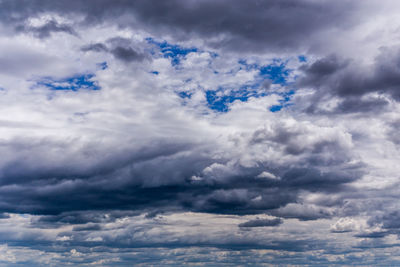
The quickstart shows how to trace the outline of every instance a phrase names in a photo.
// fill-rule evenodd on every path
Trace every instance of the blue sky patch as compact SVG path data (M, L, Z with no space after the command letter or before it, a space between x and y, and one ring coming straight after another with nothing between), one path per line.
M171 60L171 64L175 66L179 64L181 59L185 57L188 54L194 52L198 52L198 49L193 47L191 48L185 48L181 46L173 44L171 44L165 41L160 42L156 41L152 38L146 38L147 42L151 44L155 45L159 47L163 57L168 58Z
M225 95L220 95L222 91L222 87L216 91L210 90L206 91L206 98L208 107L213 110L220 112L227 112L229 109L229 104L237 100L244 102L248 100L251 97L258 97L265 96L265 93L259 94L250 87L243 87L238 90L232 91Z
M286 64L282 62L278 62L280 63L274 63L269 65L263 66L260 69L260 75L264 78L271 80L273 84L277 84L286 85L287 83L287 79L291 71L291 70L286 68Z
M291 70L286 68L286 62L276 59L270 64L266 65L259 65L255 63L250 64L245 60L239 60L240 66L248 71L254 70L258 70L259 72L258 78L253 82L241 86L237 89L231 90L225 90L229 93L224 92L224 88L219 88L216 90L210 90L206 91L206 98L208 107L213 110L220 112L225 112L229 111L229 104L237 100L245 102L251 97L262 97L271 94L278 94L283 98L279 101L279 105L272 106L270 109L272 112L276 112L289 105L291 97L295 92L294 90L281 93L270 91L272 92L267 92L264 90L259 90L264 80L270 80L272 84L279 84L285 86L289 85L288 80Z
M280 111L283 107L282 105L273 105L275 106L271 106L269 110L272 112L276 112Z
M186 91L182 91L177 93L179 97L184 98L182 99L188 98L190 99L192 95L192 93Z
M206 98L208 107L213 110L219 112L229 112L229 104L230 104L237 100L244 102L248 101L249 97L263 97L269 94L265 93L258 93L249 87L247 88L242 88L241 90L233 91L229 92L229 94L221 95L222 88L216 91L210 90L206 91ZM296 93L292 89L291 91L282 93L274 93L283 97L279 101L279 105L275 105L270 107L269 111L276 112L278 111L293 104L290 103L292 96ZM183 95L179 95L183 98L188 96Z
M274 105L269 108L270 111L273 112L277 112L281 110L283 108L292 105L290 102L291 98L295 93L295 91L291 90L293 91L286 92L278 95L282 96L282 99L279 100L280 105Z
M102 63L98 63L96 64L98 68L101 68L99 69L104 70L108 68L107 62L100 62Z
M206 91L206 98L208 105L209 108L216 111L222 112L226 112L229 110L228 105L230 103L237 99L234 95L231 95L217 96L217 91L212 91L208 90L210 91ZM248 99L246 98L242 100L246 101Z
M237 62L241 65L241 67L248 71L255 70L253 69L259 70L259 74L258 85L264 80L270 80L274 84L287 85L287 80L292 70L285 67L287 62L278 59L274 59L272 63L267 65L260 65L256 63L248 63L246 60L242 59Z
M307 60L306 56L302 55L298 56L298 58L299 62L307 62Z
M92 79L96 76L93 74L81 74L73 76L62 79L56 79L49 77L44 78L36 84L40 86L44 86L52 90L66 90L77 91L81 89L92 90L99 90L100 88L97 82Z
M237 62L248 71L255 69L259 69L259 65L255 63L251 64L249 64L246 60L242 59L241 59Z

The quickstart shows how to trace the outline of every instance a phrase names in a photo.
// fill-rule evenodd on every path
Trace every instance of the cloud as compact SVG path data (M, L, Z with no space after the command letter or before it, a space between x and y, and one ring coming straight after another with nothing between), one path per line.
M95 52L108 52L114 56L115 58L128 63L134 61L141 61L146 58L145 54L137 51L132 47L131 40L124 38L119 37L115 37L105 41L112 45L109 48L106 44L100 43L89 44L81 47L81 51L86 52L90 51Z
M283 223L283 220L279 218L274 218L276 219L261 219L251 220L244 223L239 224L239 227L246 227L244 228L251 227L268 227L277 226Z
M102 43L96 43L92 44L86 45L81 48L81 50L85 52L89 51L100 52L104 52L108 51L108 48Z
M386 47L380 49L379 53L373 60L372 64L361 64L356 61L348 59L340 59L336 56L332 55L317 60L310 64L302 66L303 76L298 82L298 86L310 88L316 90L316 97L308 110L312 112L321 112L319 106L322 99L328 95L340 97L341 101L334 107L334 111L342 113L365 112L380 110L386 108L389 102L384 96L389 96L398 101L399 97L397 90L398 78L398 73L399 69L397 65L398 51L398 47Z
M244 4L239 1L232 2L228 1L215 2L206 0L202 1L190 1L183 4L179 1L172 1L160 4L153 1L114 1L110 3L106 1L97 0L96 4L88 3L73 3L63 2L56 4L50 1L38 0L27 4L17 5L7 1L2 3L3 21L9 22L18 21L37 16L43 12L54 12L58 14L79 14L84 16L83 21L89 25L98 24L111 20L122 26L140 27L150 31L157 35L164 34L171 34L180 38L198 37L204 40L211 46L217 48L225 47L237 51L243 50L255 52L260 51L288 51L297 48L306 49L318 42L318 37L324 30L332 28L344 29L357 23L359 15L356 11L359 6L351 1L332 2L298 1L287 0L283 1L268 0L264 1L250 1ZM324 13L324 16L315 16L315 13ZM342 6L346 6L346 11L343 10ZM126 15L133 14L132 18ZM9 15L14 12L14 16ZM286 16L281 16L282 12Z
M117 58L128 62L135 60L137 60L141 61L143 58L143 56L139 54L131 48L117 47L110 52Z
M39 26L30 26L20 25L15 28L19 32L29 32L33 33L36 37L41 38L41 39L50 37L52 33L66 33L74 36L78 36L78 35L75 31L70 25L66 24L61 24L54 20L50 20Z

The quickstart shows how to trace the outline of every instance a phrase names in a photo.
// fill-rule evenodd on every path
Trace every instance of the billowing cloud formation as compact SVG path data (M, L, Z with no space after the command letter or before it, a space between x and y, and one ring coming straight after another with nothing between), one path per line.
M368 265L398 265L399 226L398 181L400 106L397 86L399 73L398 46L395 36L400 24L397 18L398 4L394 1L333 1L207 1L19 1L0 0L0 85L0 265L50 266L201 265L241 265L260 266L266 262L278 265L302 264L317 265L364 263Z

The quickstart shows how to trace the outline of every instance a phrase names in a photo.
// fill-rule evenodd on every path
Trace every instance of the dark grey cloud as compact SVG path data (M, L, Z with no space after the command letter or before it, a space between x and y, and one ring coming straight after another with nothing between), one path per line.
M297 81L299 87L314 88L317 92L308 108L308 112L322 112L317 108L321 101L325 101L327 96L334 96L343 99L334 110L335 113L347 113L377 111L381 111L385 110L389 102L382 97L366 98L362 97L372 93L389 96L398 101L400 100L399 86L400 68L400 53L397 47L382 48L379 54L375 59L372 64L366 66L354 60L340 58L337 56L332 55L319 59L312 63L301 67L304 75Z
M15 28L19 32L29 32L35 35L36 37L41 38L46 38L50 37L52 33L60 33L58 32L66 33L71 35L78 36L76 32L73 28L73 27L67 24L58 23L58 22L54 20L46 21L43 25L39 26L32 26L20 25Z
M85 52L89 51L100 52L107 52L108 50L107 46L105 44L101 43L95 43L87 45L81 47L81 51Z
M0 213L0 219L5 219L10 218L10 215L6 213Z
M302 127L296 128L290 128L283 124L277 124L271 129L259 129L254 132L250 141L250 144L260 146L269 144L272 142L279 144L284 148L285 153L293 155L302 155L307 154L306 161L304 164L318 165L325 166L330 166L343 163L349 160L350 154L328 153L327 152L337 148L341 147L340 139L329 140L323 139L308 139L310 142L305 142L306 131L310 133L313 131Z
M288 219L291 218L295 218L301 221L308 221L322 219L326 219L334 217L336 214L330 210L325 207L294 204L288 204L287 206L277 209L275 209L269 212L271 215Z
M139 51L139 49L133 47L134 45L131 40L126 38L116 37L108 40L104 43L95 43L86 45L81 47L81 51L86 52L92 51L93 52L108 52L111 54L117 59L127 63L135 61L142 61L147 58L144 52Z
M298 193L302 190L329 192L341 189L346 190L340 186L350 180L328 175L314 176L303 175L299 178L286 175L281 183L257 182L253 180L246 182L233 181L229 184L211 185L195 185L185 182L174 185L144 187L129 183L135 176L125 177L122 184L117 187L118 180L105 175L104 180L95 177L89 177L85 179L61 179L57 182L55 177L49 178L42 182L32 181L15 189L5 186L0 189L2 202L0 208L5 211L39 214L58 214L70 211L112 210L116 209L135 210L141 213L154 210L173 211L182 210L223 214L254 214L268 212L275 214L273 210L297 201ZM325 218L333 215L318 211L311 216L300 212L285 216L291 218L310 219ZM65 216L53 217L55 221L79 223L76 216ZM174 174L162 167L161 169L165 174L164 178ZM86 216L81 222L93 222L97 220ZM47 190L41 190L41 186L46 186ZM145 176L152 176L148 171ZM180 180L186 178L177 176Z
M204 169L214 163L225 164L227 159L214 160L200 147L177 140L155 141L140 147L127 147L104 153L109 147L103 147L96 143L83 145L66 142L53 142L49 140L17 140L3 144L2 151L13 151L14 159L2 166L0 174L0 210L6 212L58 215L73 211L118 210L130 210L142 213L150 213L164 211L186 211L207 212L221 214L259 214L283 207L288 204L297 202L300 191L333 193L346 190L346 184L359 178L361 173L357 170L344 170L345 161L335 161L344 171L320 171L318 166L330 166L332 161L315 161L314 149L319 157L334 151L344 159L347 152L337 143L317 143L317 148L302 150L297 151L296 156L303 156L304 160L299 163L302 167L288 167L280 165L273 167L259 163L256 167L235 166L233 172L222 176L208 176L202 173ZM270 179L257 177L264 171L275 173L280 179ZM77 218L64 215L53 219L67 222ZM282 146L290 141L276 137L277 144ZM192 176L200 176L200 180L192 180ZM262 144L259 133L257 141ZM293 215L303 218L301 214ZM331 149L323 149L324 145ZM25 160L19 161L22 156Z
M388 210L384 210L384 213L371 218L369 221L369 224L372 225L382 224L383 229L395 230L399 231L400 227L400 212L396 210L397 211L393 211L386 209Z
M239 227L249 228L256 227L270 227L277 226L283 223L283 220L279 218L274 218L276 219L257 219L248 221L244 223L239 224Z
M73 231L98 231L102 229L101 225L97 224L92 224L92 223L87 225L81 226L75 226L73 229Z
M144 59L144 56L136 51L130 47L127 48L118 46L110 51L117 59L127 62L136 61L140 61Z
M60 213L56 215L43 215L35 218L31 220L32 227L48 229L57 228L64 225L75 225L73 229L78 231L86 228L87 227L94 227L96 228L108 223L112 223L121 218L138 216L138 215L142 214L142 211L112 209L113 210L96 210L72 211L68 211Z
M198 37L208 40L208 44L217 48L229 48L238 51L246 50L255 52L269 50L296 50L309 48L313 43L316 36L327 28L346 28L352 26L360 20L358 13L354 12L358 4L353 1L324 1L264 0L238 1L179 1L175 0L166 2L137 0L133 1L111 1L97 0L89 2L75 1L58 1L40 0L30 1L19 0L1 2L2 20L8 23L15 21L20 21L30 17L36 16L44 12L53 12L67 14L81 14L85 16L85 23L90 25L112 20L122 26L136 27L140 26L158 35L171 34L183 39ZM223 37L222 41L212 41L212 37ZM341 8L346 5L346 9Z
M389 103L386 99L382 98L366 99L360 99L359 97L355 96L353 97L348 97L344 98L342 102L337 106L336 111L341 113L345 113L368 112L381 112L387 110L387 107Z
M400 130L400 120L396 120L389 123L389 126L386 132L387 132L388 139L395 143L397 145L399 145L400 143L400 137L398 134L398 133Z
M362 238L382 238L386 236L386 235L390 233L386 231L377 231L379 232L364 233L356 234L355 237Z

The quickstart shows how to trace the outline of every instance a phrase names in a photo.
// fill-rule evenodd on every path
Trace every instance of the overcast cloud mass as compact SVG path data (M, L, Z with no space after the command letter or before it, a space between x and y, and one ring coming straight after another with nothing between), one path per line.
M395 0L334 1L322 0L90 0L0 0L0 266L238 266L303 265L326 266L375 265L390 266L400 265L400 19L400 3Z

